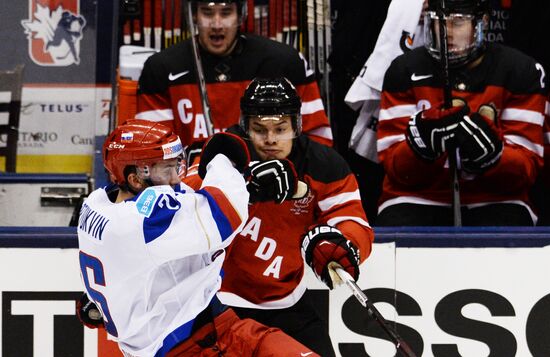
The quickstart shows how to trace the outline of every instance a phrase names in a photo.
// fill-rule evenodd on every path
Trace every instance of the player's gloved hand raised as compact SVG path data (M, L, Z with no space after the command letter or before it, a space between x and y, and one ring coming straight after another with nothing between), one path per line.
M347 240L338 229L327 225L318 225L304 235L302 240L301 251L306 263L312 268L316 276L322 281L331 289L339 282L339 277L331 267L335 265L341 267L356 280L359 278L359 250L353 245L351 241Z
M467 172L477 174L481 173L498 163L502 154L503 148L503 144L502 139L494 123L496 116L496 111L494 107L490 105L482 105L477 112L464 117L460 122L456 132L456 140L460 155L461 161L461 168Z
M274 201L281 204L284 200L292 197L296 191L298 180L294 165L289 160L285 159L278 160L274 160L262 161L255 164L250 168L250 179L247 184L247 189L250 194L250 202L257 202Z
M187 161L187 167L189 168L194 165L199 163L198 162L202 152L202 148L204 147L205 143L205 141L196 141L191 144L185 147L185 154Z
M453 107L445 110L441 107L432 108L421 111L412 116L407 127L406 136L408 144L416 155L427 160L435 160L450 148L454 146L454 135L459 122L463 117L469 113L469 108L464 100L456 97L453 101Z
M249 163L250 159L249 153L246 144L239 136L229 133L215 133L206 143L202 150L198 172L199 176L204 179L207 171L207 166L214 157L218 154L222 154L229 158L234 164L236 169L242 173Z
M100 311L94 302L90 301L86 293L85 292L76 304L76 312L77 316L82 323L87 327L93 329L104 326L104 321L102 315Z

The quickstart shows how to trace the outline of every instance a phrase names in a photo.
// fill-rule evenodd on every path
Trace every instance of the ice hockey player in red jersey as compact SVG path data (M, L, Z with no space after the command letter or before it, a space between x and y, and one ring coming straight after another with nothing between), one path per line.
M486 42L484 37L490 9L487 0L430 0L424 20L426 38L425 47L415 49L396 58L387 71L384 80L377 138L377 151L386 172L376 225L453 225L451 178L447 157L449 147L457 147L462 220L464 225L534 225L537 217L529 205L528 192L543 164L542 128L545 100L544 71L541 65L519 51L502 45ZM444 82L439 41L439 22L443 16L446 22L448 46L449 80L453 99L453 108L443 109Z
M258 79L251 82L240 102L241 112L240 125L229 128L228 132L234 133L247 140L252 163L248 190L250 194L249 219L240 233L229 247L219 298L234 309L240 317L250 317L268 326L278 327L322 356L335 356L328 332L328 324L317 313L315 304L306 293L304 269L311 268L316 276L332 289L334 285L329 267L330 261L339 264L357 280L359 273L359 264L369 256L374 235L363 210L356 180L343 158L332 149L316 142L301 133L302 123L300 112L301 102L292 84L284 78ZM289 199L291 194L280 187L296 187L296 178L308 184L309 192L302 199ZM281 172L279 180L266 179L268 173ZM290 185L280 185L276 182L290 182Z
M255 77L285 76L296 86L299 95L302 99L303 131L315 140L327 145L332 145L332 133L312 70L308 68L306 61L300 53L291 47L256 35L239 33L239 27L244 16L246 0L216 0L212 1L192 0L198 33L197 37L210 105L214 131L224 130L239 122L239 100L249 82ZM170 47L150 57L144 65L139 82L136 118L161 122L172 127L179 136L185 146L197 141L205 141L207 132L194 66L191 41L187 40Z
M240 319L215 297L221 283L220 272L225 255L224 250L242 227L247 217L248 194L242 172L248 165L249 157L246 144L238 136L222 133L214 135L204 147L200 169L203 182L201 189L195 192L181 182L180 175L186 174L181 141L169 128L161 124L143 120L130 120L113 131L104 143L104 158L105 166L116 185L95 190L85 201L81 211L78 229L80 266L86 292L77 306L77 314L88 327L104 326L109 335L117 341L125 356L273 356L315 355L312 351L277 329L267 327L249 319Z

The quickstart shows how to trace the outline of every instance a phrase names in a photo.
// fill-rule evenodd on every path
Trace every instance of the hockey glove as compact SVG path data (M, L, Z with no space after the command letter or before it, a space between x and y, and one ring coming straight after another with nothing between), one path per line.
M239 136L228 133L216 133L206 143L202 150L198 173L203 180L207 171L207 166L214 157L218 154L223 154L231 160L238 171L242 173L249 163L250 159L249 153L246 144Z
M327 225L319 225L310 230L303 238L301 248L301 252L305 261L313 270L316 276L322 281L332 290L336 281L335 277L338 274L331 274L331 267L335 263L340 266L353 277L356 281L359 276L359 250L353 245L351 241L347 240L338 229Z
M279 160L272 160L255 163L250 169L250 180L247 184L247 188L250 195L250 202L257 202L274 201L280 204L286 199L290 199L296 191L298 179L294 166L289 160L285 159Z
M492 106L484 105L480 107L477 113L473 113L469 116L465 116L460 122L459 126L456 132L456 138L461 160L461 168L467 172L477 174L481 173L497 164L502 154L503 148L503 142L494 123L496 116L496 111Z
M84 293L80 299L76 304L76 312L77 316L82 323L87 327L93 329L104 326L104 321L102 315L100 311L94 302L90 301L86 293Z
M453 107L449 109L433 108L421 111L412 116L409 122L406 133L407 142L415 154L422 158L432 161L436 159L454 145L454 135L459 122L463 117L469 113L469 108L462 99L456 98L453 101Z
M187 167L189 168L194 165L198 163L202 152L202 148L204 147L205 143L204 141L196 141L189 145L185 148L185 154L187 161Z

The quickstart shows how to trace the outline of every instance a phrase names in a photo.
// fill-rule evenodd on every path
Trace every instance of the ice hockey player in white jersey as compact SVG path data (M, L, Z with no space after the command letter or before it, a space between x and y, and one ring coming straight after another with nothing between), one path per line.
M256 356L289 338L279 330L269 328L252 320L241 320L214 297L221 284L221 269L225 254L224 250L247 219L248 194L242 172L249 162L249 154L242 139L230 134L216 134L207 143L201 160L200 175L204 177L203 185L196 192L180 182L186 168L181 140L167 127L159 123L141 120L130 120L114 130L106 139L103 150L104 164L115 186L96 189L85 201L81 210L78 229L80 267L86 292L77 305L78 316L89 327L103 325L108 333L117 341L122 352L127 356L193 356L220 351L226 356ZM291 339L289 343L299 351L307 353L308 349Z

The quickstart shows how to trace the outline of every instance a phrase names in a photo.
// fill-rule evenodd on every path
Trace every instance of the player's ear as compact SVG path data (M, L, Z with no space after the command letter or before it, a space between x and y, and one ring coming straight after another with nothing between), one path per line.
M145 184L144 180L139 177L137 173L133 172L129 174L128 173L127 180L128 186L135 192L140 192L145 188Z

